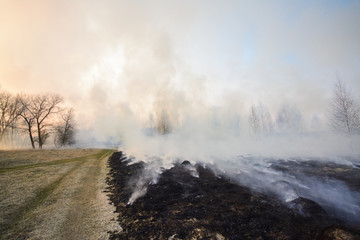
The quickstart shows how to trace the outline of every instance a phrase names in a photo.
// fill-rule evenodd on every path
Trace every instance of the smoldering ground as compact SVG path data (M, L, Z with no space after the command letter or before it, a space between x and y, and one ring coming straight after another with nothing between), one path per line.
M346 170L357 172L360 161L360 151L356 146L360 146L360 137L356 134L345 134L333 132L327 125L327 119L318 120L314 129L311 121L298 110L296 104L287 104L277 112L269 112L264 104L260 105L264 112L268 112L268 116L255 132L244 109L247 104L241 97L230 95L223 98L217 105L212 105L203 97L201 92L197 94L180 89L173 83L163 86L159 85L156 92L148 92L152 100L152 104L148 105L148 118L143 112L139 115L130 108L126 108L126 115L121 119L123 126L121 131L122 143L119 149L127 154L133 163L142 161L146 163L143 171L131 179L128 184L134 190L128 201L128 205L134 203L136 199L145 195L149 184L156 184L164 171L172 168L175 164L187 160L194 164L199 164L211 169L218 174L226 176L241 185L247 186L256 191L268 194L275 194L286 204L300 197L308 198L316 202L336 217L352 224L357 224L360 215L359 186L348 186L359 179L356 174L352 175L353 180L347 181L340 176L315 173L304 172L302 165L306 166L312 161L320 163L325 168L327 164L338 164L340 172L343 165ZM299 163L295 169L288 167L287 171L276 167L282 163L294 162ZM283 122L279 116L283 110L288 118ZM196 176L196 172L191 173Z
M132 177L128 184L134 190L127 204L133 204L137 198L145 196L148 185L157 183L163 172L186 160L195 165L200 165L213 171L216 175L225 177L240 185L250 187L253 191L277 196L286 206L291 207L291 202L300 197L313 200L325 209L329 214L350 224L359 224L360 208L359 166L360 162L358 150L353 147L359 144L359 136L339 135L327 133L308 135L299 133L279 134L258 137L250 136L227 136L223 133L229 131L221 128L217 125L209 128L208 136L204 126L199 132L192 128L191 135L188 130L173 129L173 132L166 135L161 135L154 133L150 136L146 134L139 134L137 138L130 141L124 141L124 145L118 148L130 156L131 163L145 162L142 172ZM198 178L195 168L188 168L189 173Z
M155 178L149 172L150 166L143 162L133 162L129 164L130 159L120 152L112 156L109 162L112 169L111 174L112 178L110 182L112 189L110 196L121 216L118 220L124 229L122 233L112 233L112 239L150 238L165 239L171 238L178 239L191 239L195 237L201 239L252 239L263 238L278 239L282 238L291 239L337 239L340 235L346 239L358 239L358 224L340 220L331 211L325 210L316 202L304 196L304 192L296 186L284 180L277 181L272 183L272 192L263 190L271 184L261 182L242 173L243 179L253 181L253 186L259 183L260 189L249 188L235 178L224 174L213 166L209 167L205 164L192 164L188 161L181 161L174 163L174 166L168 169L161 169L161 175ZM296 167L297 161L292 161L288 164L284 161L278 166L273 166L273 170L285 173L285 169L290 166L291 171L304 170L302 175L310 170L314 172L324 172L324 165L314 162L300 165L309 167L302 168ZM132 202L128 201L134 196L134 185L148 192L137 192L145 195ZM325 164L327 171L332 170L338 173L339 165ZM238 161L254 161L254 159L247 156L239 157ZM358 172L342 167L346 172L345 177L352 173L356 176ZM281 194L274 194L274 192L288 193L286 200ZM353 176L348 179L355 179L354 183L358 183L358 178ZM141 177L141 184L136 185L137 181ZM152 159L160 163L160 159ZM350 186L352 181L347 181ZM267 175L264 179L270 179ZM295 195L296 199L291 200Z

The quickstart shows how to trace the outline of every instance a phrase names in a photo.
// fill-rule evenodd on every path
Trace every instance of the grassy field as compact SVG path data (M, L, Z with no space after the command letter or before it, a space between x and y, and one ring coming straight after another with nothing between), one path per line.
M107 232L111 230L122 230L114 220L116 217L104 191L106 189L107 159L115 150L87 149L70 149L68 150L32 150L0 151L0 239L108 239Z

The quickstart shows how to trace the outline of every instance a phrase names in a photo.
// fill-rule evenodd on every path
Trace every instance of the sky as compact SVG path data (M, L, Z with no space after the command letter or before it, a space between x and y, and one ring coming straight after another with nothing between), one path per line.
M201 120L207 114L205 109L218 109L219 115L236 112L245 120L251 105L260 103L266 106L274 117L284 103L296 106L309 122L315 115L325 123L334 84L337 76L346 83L358 103L360 99L360 2L343 0L315 1L194 1L156 0L152 1L90 0L0 0L0 86L14 93L38 93L51 92L63 95L68 105L76 109L78 127L93 131L94 137L104 141L109 138L119 139L124 130L140 124L145 125L152 113L158 113L165 108L171 112L172 121L181 123L189 115Z

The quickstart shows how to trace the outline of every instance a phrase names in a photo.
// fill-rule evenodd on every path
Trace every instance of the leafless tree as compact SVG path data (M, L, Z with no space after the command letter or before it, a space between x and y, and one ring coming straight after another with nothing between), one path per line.
M155 122L154 115L151 113L150 113L146 124L145 127L146 125L146 130L145 130L147 135L152 136L153 136L156 131L157 131Z
M156 128L157 132L163 135L170 133L171 131L170 121L167 112L164 110L162 110L160 115L157 120L157 124Z
M250 126L254 134L258 134L260 130L260 119L256 106L252 105L250 110L250 114L249 119Z
M75 126L74 115L74 111L71 107L71 109L68 109L65 113L61 114L61 122L54 128L55 132L54 145L58 148L68 145L72 145L75 144Z
M63 101L62 97L56 94L38 94L40 95L27 96L23 96L21 101L24 109L22 116L26 124L32 146L34 149L35 147L34 142L38 142L40 150L45 143L49 135L49 130L52 124L51 123L50 118L53 114L61 112L59 105ZM32 127L34 126L36 127L37 137L33 137Z
M273 121L270 113L266 107L260 103L257 109L260 120L260 125L261 129L264 134L268 134L272 132L273 132L274 125L273 127Z
M330 114L331 116L330 121L331 125L335 130L347 133L358 133L360 130L360 116L359 118L360 112L359 106L353 99L350 92L346 87L345 83L338 78L334 87L334 94L330 104Z
M255 134L261 133L266 134L271 133L273 129L273 122L270 114L268 110L261 104L257 105L259 106L251 105L249 120L250 126L252 130Z
M28 109L30 108L30 107L31 97L27 95L21 95L19 98L21 105L23 110L21 111L20 115L23 120L23 124L24 126L23 130L29 134L29 137L32 148L35 149L35 143L33 135L34 133L34 129L33 129L35 121L34 122L34 117Z
M8 92L0 89L0 140L3 140L6 133L7 134L10 129L12 133L16 127L16 122L22 110L20 102L18 98L12 95Z
M277 124L278 127L281 132L293 132L300 131L302 128L302 116L298 109L294 106L291 106L287 104L284 104L279 112L276 120Z

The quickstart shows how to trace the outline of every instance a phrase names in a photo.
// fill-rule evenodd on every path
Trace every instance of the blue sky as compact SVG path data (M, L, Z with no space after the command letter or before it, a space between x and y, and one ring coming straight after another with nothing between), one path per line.
M359 58L359 3L355 1L292 1L290 5L289 1L261 2L257 1L247 2L236 1L231 4L227 2L209 7L198 11L205 11L205 17L191 23L194 27L190 33L192 37L187 37L187 47L178 51L187 59L203 74L216 74L216 77L223 78L221 82L242 82L247 80L238 80L244 75L250 75L252 80L265 87L272 86L272 74L278 78L273 84L292 81L294 87L303 84L316 84L320 82L325 92L331 88L337 71L342 79L347 82L358 91L359 87L359 74L358 70ZM286 73L290 71L294 74L293 79ZM175 42L184 40L176 36ZM260 80L259 71L265 73ZM285 76L280 76L283 71Z

